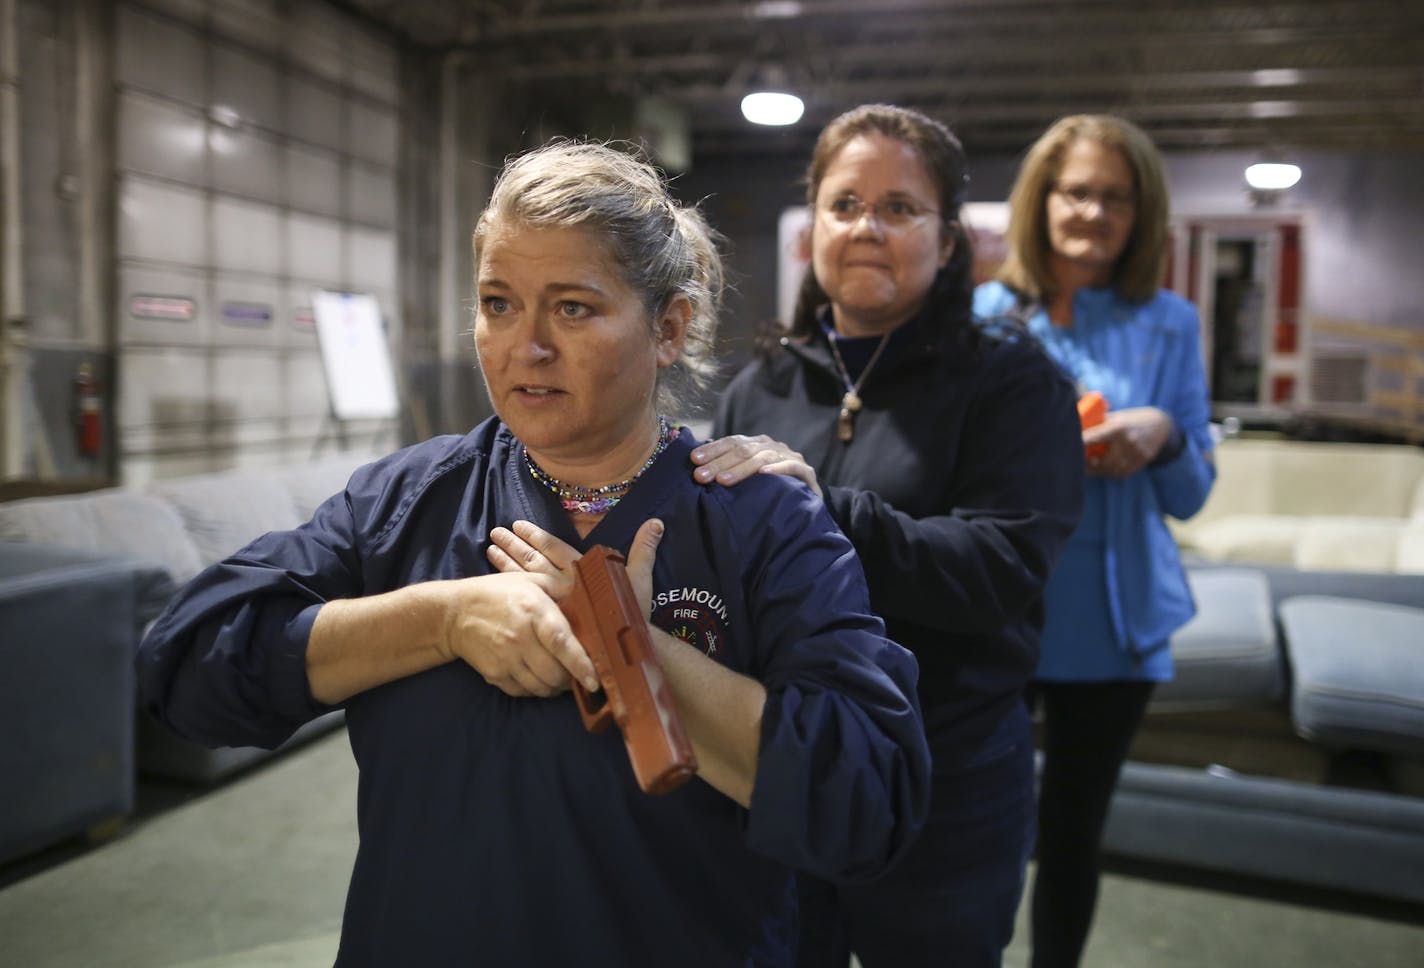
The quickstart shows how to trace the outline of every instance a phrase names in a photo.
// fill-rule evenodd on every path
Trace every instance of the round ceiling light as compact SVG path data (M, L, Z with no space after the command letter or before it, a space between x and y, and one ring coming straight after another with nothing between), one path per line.
M742 98L741 109L744 116L751 123L762 125L781 126L793 124L801 118L804 112L804 105L801 99L793 94L778 92L755 92Z
M1290 188L1298 182L1302 173L1300 167L1294 164L1276 163L1257 163L1248 167L1245 172L1246 183L1253 189L1267 191L1277 191Z

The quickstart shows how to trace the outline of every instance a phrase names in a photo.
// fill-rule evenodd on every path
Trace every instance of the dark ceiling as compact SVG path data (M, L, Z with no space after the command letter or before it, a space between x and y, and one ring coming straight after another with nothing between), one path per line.
M951 124L970 149L1019 151L1059 115L1081 112L1117 112L1142 124L1164 148L1424 149L1424 0L1178 0L761 0L534 0L345 0L344 5L422 47L464 51L534 84L663 99L684 108L695 154L803 153L819 125L847 107L875 100L915 106ZM739 100L760 78L777 74L808 103L805 118L791 129L757 129L740 118Z

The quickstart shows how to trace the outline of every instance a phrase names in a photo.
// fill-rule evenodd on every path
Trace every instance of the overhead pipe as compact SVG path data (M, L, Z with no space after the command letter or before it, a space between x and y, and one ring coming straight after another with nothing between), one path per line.
M25 420L29 363L24 337L23 242L20 178L19 72L18 57L18 14L16 0L0 0L0 412L0 481L21 476L25 461Z
M0 237L0 291L3 295L3 304L0 308L6 321L24 318L22 262L23 238L20 174L20 79L18 53L18 14L16 0L0 0L0 168L3 172L3 181L0 185L0 214L3 218L3 233Z

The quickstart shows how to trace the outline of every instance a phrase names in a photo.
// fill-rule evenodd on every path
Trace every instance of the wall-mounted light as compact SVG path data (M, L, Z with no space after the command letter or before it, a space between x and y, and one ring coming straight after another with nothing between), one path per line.
M1296 185L1302 174L1300 167L1293 164L1274 162L1263 162L1251 165L1245 171L1245 179L1250 188L1257 191L1282 191Z
M741 102L741 109L744 116L751 123L762 125L783 126L793 124L801 118L804 112L804 105L801 99L794 94L772 91L760 91L746 95Z

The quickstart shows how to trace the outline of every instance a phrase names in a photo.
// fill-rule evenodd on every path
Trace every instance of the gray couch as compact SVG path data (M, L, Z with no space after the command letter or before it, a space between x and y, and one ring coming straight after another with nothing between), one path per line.
M132 659L144 625L154 619L178 584L267 531L292 528L308 518L322 500L339 491L366 455L344 454L301 466L224 472L65 496L33 498L0 503L0 625L0 712L10 741L0 745L0 775L20 796L0 796L0 861L129 811L133 802L133 772L209 783L272 755L258 748L207 749L179 738L137 710ZM305 726L289 743L296 743L341 724L338 711Z
M1172 639L1178 678L1158 689L1115 794L1104 843L1106 851L1134 857L1424 904L1424 575L1313 571L1281 565L1220 565L1196 560L1188 571L1200 612Z
M6 792L0 798L0 864L83 831L98 829L131 811L134 801L134 676L132 658L146 614L160 608L175 586L163 570L132 560L34 545L0 543L0 718L6 742L0 744L0 775Z

